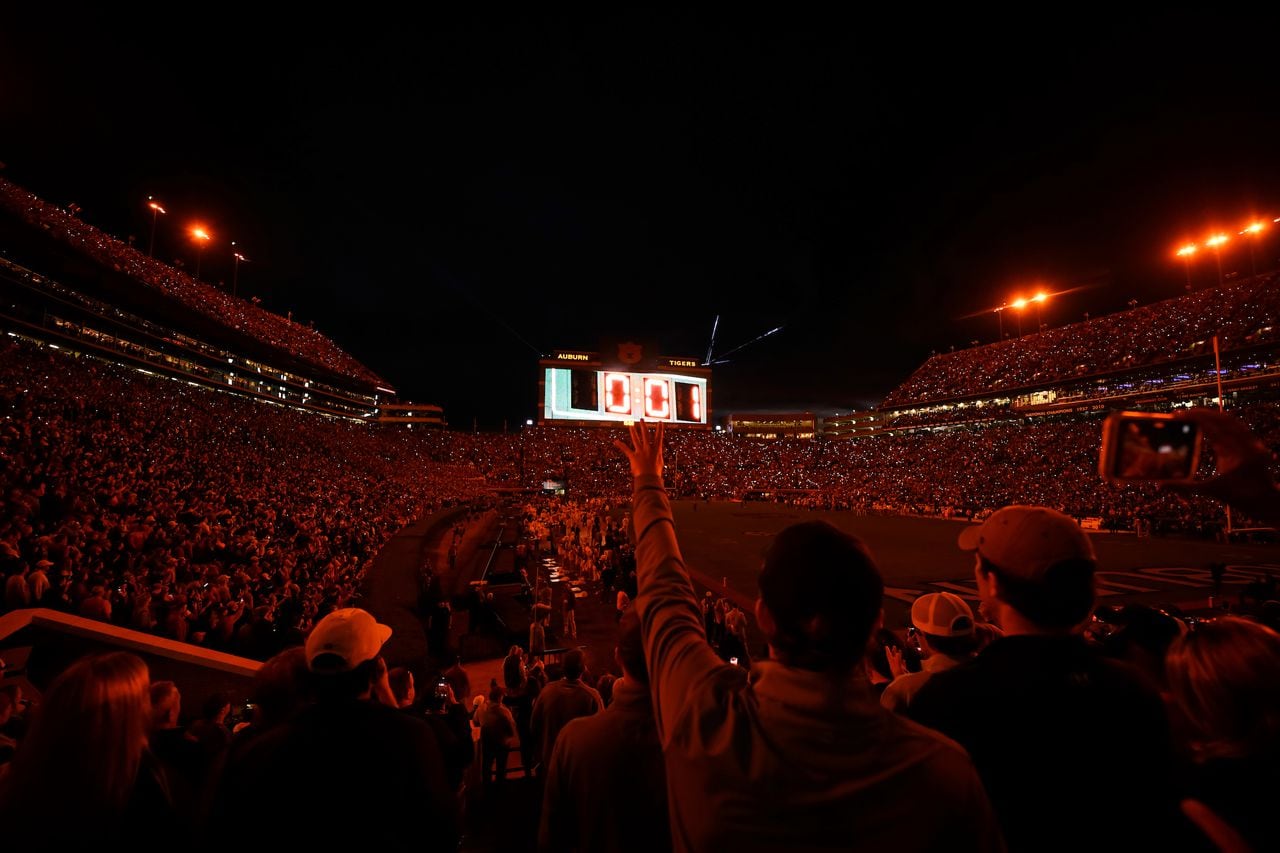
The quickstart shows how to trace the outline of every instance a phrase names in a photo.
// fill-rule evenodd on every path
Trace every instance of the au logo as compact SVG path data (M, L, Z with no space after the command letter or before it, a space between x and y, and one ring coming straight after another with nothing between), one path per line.
M621 362L628 365L633 366L639 363L643 357L643 349L641 345L633 342L627 342L618 344L618 357Z

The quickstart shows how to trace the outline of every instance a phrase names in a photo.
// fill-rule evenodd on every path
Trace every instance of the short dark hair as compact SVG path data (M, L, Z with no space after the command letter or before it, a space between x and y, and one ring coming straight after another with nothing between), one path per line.
M338 701L356 698L369 690L373 682L377 659L365 660L349 671L320 671L313 668L309 675L309 685L315 698L321 701Z
M883 599L883 579L865 543L822 520L792 525L779 533L767 550L758 582L760 595L775 624L775 632L768 640L790 666L820 672L848 672L864 658L872 630L879 618Z
M573 649L564 654L562 662L562 670L564 678L571 680L580 679L585 670L585 660L583 652L577 649Z
M619 624L619 632L616 647L625 675L643 684L649 684L649 677L645 658L640 619L636 607L625 610Z
M1095 576L1096 564L1093 560L1078 558L1062 560L1049 566L1038 579L1032 580L1013 575L992 563L979 553L980 570L987 574L994 574L999 582L999 598L1036 625L1048 628L1063 629L1075 626L1088 617L1096 602Z
M202 718L211 720L225 707L230 706L232 701L229 693L219 691L214 693L207 697L202 706Z
M976 631L956 636L942 636L921 632L932 650L947 657L963 657L976 651L979 645L979 639Z

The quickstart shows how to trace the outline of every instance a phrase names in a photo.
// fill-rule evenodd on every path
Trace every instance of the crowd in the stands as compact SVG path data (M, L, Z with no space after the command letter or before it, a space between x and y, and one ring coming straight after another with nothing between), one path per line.
M199 389L91 360L10 342L0 363L4 418L0 428L0 556L5 576L4 609L46 605L178 639L264 658L298 638L323 613L356 602L368 563L392 533L434 508L488 494L492 486L538 487L546 478L564 481L576 496L620 497L629 474L612 447L614 432L541 428L505 435L372 429ZM859 511L979 517L1006 503L1034 501L1108 528L1215 535L1222 528L1222 509L1205 500L1143 486L1109 487L1097 475L1098 420L1071 421L837 442L747 441L703 432L670 435L669 476L674 491L707 499L752 497ZM1257 404L1237 412L1271 445L1280 441L1280 419L1273 405ZM565 555L598 573L604 569L587 549Z
M616 431L537 429L503 435L387 430L303 413L8 339L0 353L0 545L5 610L41 605L266 660L247 711L220 695L184 712L179 689L127 652L90 656L66 669L32 710L7 684L0 700L0 827L27 846L97 839L149 849L193 831L210 846L322 846L350 838L455 850L464 806L500 803L511 753L541 781L541 849L714 849L754 828L761 843L787 849L792 834L813 839L855 824L900 841L951 827L948 845L969 849L1050 849L1067 837L1103 848L1141 836L1166 849L1265 849L1276 841L1264 785L1278 764L1280 647L1274 603L1260 605L1260 618L1198 621L1142 608L1098 612L1081 641L1039 637L1034 619L1049 618L1025 578L1004 577L981 596L1000 610L992 623L955 596L931 592L913 607L911 637L868 628L866 648L832 670L804 644L848 630L814 620L759 625L780 653L753 671L743 610L682 585L667 588L685 635L715 644L708 653L642 637L646 572L678 565L661 551L631 551L623 525L642 538L667 529L652 506L618 522L616 502L629 493L634 470L612 445ZM749 441L711 433L675 432L666 439L667 485L696 497L784 499L860 510L982 516L1009 503L1040 504L1118 527L1149 520L1157 530L1213 532L1222 506L1166 491L1105 486L1097 476L1098 419L1068 420L841 442ZM537 660L537 630L504 661L501 681L473 686L458 664L427 689L377 656L390 631L358 608L365 570L389 537L420 516L451 504L487 499L495 486L536 487L549 478L594 501L525 507L526 532L603 593L613 593L620 628L614 664L569 653L553 667ZM769 620L821 600L820 614L845 615L855 600L797 576ZM534 592L535 624L576 635L565 600ZM1280 411L1261 402L1235 411L1271 447L1280 439ZM333 797L373 821L280 820L315 807ZM822 811L846 790L867 790L876 809ZM1093 692L1079 708L1060 672L1086 672ZM719 773L718 796L696 802L692 772ZM838 670L866 685L832 703L829 681ZM814 727L810 714L855 714L866 726ZM668 668L693 662L707 675L673 688ZM810 788L760 789L785 771ZM780 817L798 809L831 819L791 824ZM873 773L842 762L865 748ZM722 815L752 803L735 824ZM885 813L909 822L884 830ZM1067 810L1092 801L1097 813ZM945 743L915 722L948 734Z
M369 383L386 382L320 332L286 317L267 311L251 300L237 297L199 279L186 271L154 259L126 242L95 227L67 210L43 199L0 177L0 210L19 216L30 225L42 228L77 252L85 254L97 262L181 302L187 307L270 346L324 369Z
M428 460L410 432L378 433L366 427L202 389L103 363L6 340L0 358L0 555L6 577L4 607L46 606L189 642L263 658L300 639L320 616L358 601L367 567L388 538L408 523L446 505L469 501L486 492L473 470Z
M1228 283L1218 288L1198 291L1161 302L983 346L934 355L885 398L882 407L891 408L1031 387L1047 387L1083 377L1213 353L1211 337L1218 334L1221 352L1280 340L1280 274L1272 273Z

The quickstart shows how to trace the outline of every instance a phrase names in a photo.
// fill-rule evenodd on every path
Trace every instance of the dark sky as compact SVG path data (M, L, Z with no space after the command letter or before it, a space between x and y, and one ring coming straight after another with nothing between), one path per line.
M84 218L120 235L148 235L147 194L167 204L157 235L159 257L195 259L180 227L203 220L217 238L202 260L206 279L231 281L230 239L253 261L240 269L240 292L316 325L415 401L442 403L453 424L501 425L536 413L537 352L563 347L594 349L602 336L658 340L667 355L705 355L713 317L721 315L718 354L779 325L784 329L716 368L711 384L716 412L768 408L843 410L875 403L931 352L997 336L995 314L966 319L1042 282L1064 294L1045 309L1052 324L1182 293L1185 276L1171 249L1218 226L1235 234L1252 215L1280 216L1280 124L1274 56L1275 15L1195 12L1053 20L1046 11L985 19L968 9L948 19L915 7L897 20L606 11L574 16L398 16L384 8L329 17L314 5L286 25L260 21L261 10L209 7L198 22L170 11L139 18L51 3L53 14L11 11L0 31L0 155L9 177L54 202L80 204ZM1227 271L1249 269L1240 241L1222 258ZM1198 285L1217 280L1209 260L1196 269ZM1277 233L1258 258L1280 254Z

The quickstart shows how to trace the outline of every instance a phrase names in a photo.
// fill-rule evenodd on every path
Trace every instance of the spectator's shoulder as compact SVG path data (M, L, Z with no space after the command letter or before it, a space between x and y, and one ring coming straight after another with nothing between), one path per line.
M913 695L907 709L907 716L930 726L933 721L947 718L958 709L967 708L974 700L975 687L986 680L981 662L975 659L943 671L933 673Z
M945 768L966 774L972 770L972 763L970 755L963 745L942 732L886 709L886 713L891 719L887 725L886 734L896 742L917 751L935 768Z

